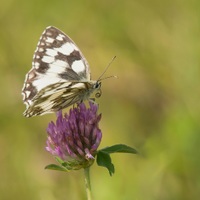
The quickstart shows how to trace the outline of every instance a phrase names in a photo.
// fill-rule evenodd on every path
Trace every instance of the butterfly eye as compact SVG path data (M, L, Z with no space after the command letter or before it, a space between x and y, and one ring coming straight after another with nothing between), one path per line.
M94 85L94 89L100 89L101 87L101 82L99 82L97 81Z

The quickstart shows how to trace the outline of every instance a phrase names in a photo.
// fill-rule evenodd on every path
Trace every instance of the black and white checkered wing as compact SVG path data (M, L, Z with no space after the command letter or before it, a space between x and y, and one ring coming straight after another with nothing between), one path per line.
M24 85L22 90L23 100L26 105L26 110L24 114L27 118L35 115L39 115L61 109L63 105L60 102L60 108L54 109L56 104L59 99L64 93L66 100L71 99L71 103L70 105L77 101L72 99L78 98L74 93L78 86L79 87L78 83L82 81L84 87L81 89L85 90L86 85L84 83L90 82L90 71L89 66L86 60L81 52L74 42L65 34L56 28L54 27L48 27L43 33L40 39L35 52L33 59L32 65L32 69L28 72L26 76ZM68 105L63 106L67 107Z

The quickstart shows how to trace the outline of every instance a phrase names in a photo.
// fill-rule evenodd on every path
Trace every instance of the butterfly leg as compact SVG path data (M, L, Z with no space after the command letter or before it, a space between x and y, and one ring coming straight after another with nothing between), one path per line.
M95 102L95 98L89 98L89 101L94 102Z
M89 98L88 101L92 103L97 105L98 104L95 100L95 98Z
M77 107L78 106L82 103L83 103L83 100L80 100L80 101L76 103ZM74 103L73 106L74 109L75 105Z

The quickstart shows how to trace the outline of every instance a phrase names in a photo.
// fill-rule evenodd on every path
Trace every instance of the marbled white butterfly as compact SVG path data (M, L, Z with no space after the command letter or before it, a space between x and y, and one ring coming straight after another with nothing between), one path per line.
M26 76L24 85L22 90L23 100L26 105L26 111L23 113L25 117L30 117L58 111L69 106L89 99L90 95L95 91L97 91L95 96L98 97L101 95L101 85L100 78L96 81L90 80L90 69L87 61L75 43L64 33L56 28L51 26L46 28L39 40L36 50L33 57L32 67Z

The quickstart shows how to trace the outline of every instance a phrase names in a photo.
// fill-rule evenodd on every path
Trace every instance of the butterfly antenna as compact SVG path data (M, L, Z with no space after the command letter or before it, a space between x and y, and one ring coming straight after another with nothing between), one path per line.
M114 56L107 66L104 70L102 74L100 76L97 81L103 80L108 78L113 77L118 78L115 76L111 76L101 79L102 77L106 72L110 66L113 61L115 60L116 56Z
M97 80L100 81L111 78L118 78L118 76L114 75L112 75L107 77Z

